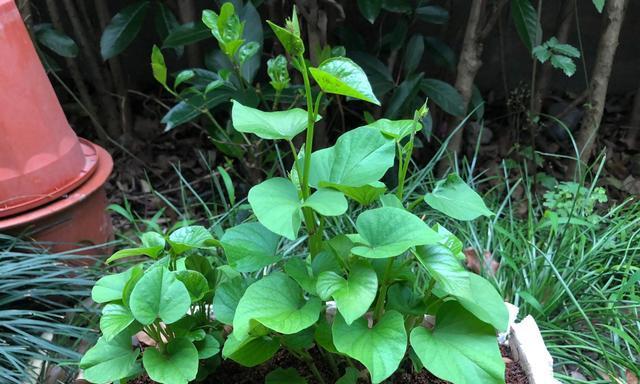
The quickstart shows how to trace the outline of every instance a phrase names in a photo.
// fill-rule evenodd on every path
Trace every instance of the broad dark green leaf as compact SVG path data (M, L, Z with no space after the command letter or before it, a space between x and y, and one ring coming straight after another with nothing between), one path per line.
M190 121L203 114L204 111L209 110L223 103L228 102L233 93L232 89L226 86L222 86L217 89L206 94L194 94L187 97L169 110L166 115L162 118L161 123L165 124L165 132Z
M151 1L143 0L130 5L124 8L113 17L103 32L100 41L100 45L101 55L104 60L114 57L126 49L135 38L141 29Z
M338 313L332 327L333 341L338 351L361 362L369 371L372 383L380 383L394 373L405 355L407 344L407 337L405 329L403 316L395 311L387 311L371 329L368 325L367 319L360 317L349 326Z
M426 369L441 379L457 383L474 383L505 384L505 365L500 353L495 333L492 327L474 318L472 314L466 311L457 303L449 301L443 304L436 315L437 321L434 330L429 330L420 326L413 329L410 336L410 342L413 349Z
M174 28L164 40L162 46L164 48L177 48L210 38L211 32L202 22L198 21L199 22L191 22L180 25Z
M424 42L423 38L421 34L414 34L409 40L406 46L405 51L403 63L404 67L404 73L406 76L412 74L419 66L423 56L424 50Z
M425 202L431 207L449 216L458 220L470 221L475 219L482 215L489 217L494 215L486 206L482 198L472 189L456 174L450 174L447 178L439 181L433 190L424 197Z
M444 24L448 22L449 18L449 12L445 9L439 6L435 5L428 5L417 8L415 13L417 18L422 21L433 24Z
M350 57L359 65L360 65L365 72L374 92L378 97L382 97L394 87L394 82L388 67L377 58L367 53L359 51L350 52Z
M413 2L410 0L383 0L383 8L389 12L402 13L408 13L412 12L413 8Z
M380 12L382 5L382 0L358 0L357 2L359 10L363 17L373 24Z
M160 38L161 41L165 40L170 33L176 28L180 25L178 22L176 17L168 6L164 2L160 1L156 1L154 4L155 8L154 21L156 32Z
M54 29L51 24L39 24L34 27L35 36L39 43L48 48L60 56L72 58L77 56L79 49L74 40L67 35Z
M384 116L390 119L395 119L403 115L404 112L410 109L414 109L418 106L412 104L416 103L414 100L420 88L421 81L423 77L423 73L419 73L411 76L403 81L394 91L388 103Z
M542 37L542 32L537 13L530 0L511 0L511 15L518 33L522 41L525 45L530 53L536 46L540 45Z
M435 103L446 112L454 116L462 117L466 114L466 109L461 95L453 86L441 80L428 78L430 79L423 79L421 83L420 87L427 97Z
M424 37L424 42L426 51L428 56L438 65L442 66L451 70L454 70L456 65L456 57L454 51L443 41L435 37Z
M343 57L334 57L324 61L316 68L309 68L310 73L323 91L327 93L342 95L370 102L377 105L381 104L372 91L371 86L364 71L354 62L350 59Z

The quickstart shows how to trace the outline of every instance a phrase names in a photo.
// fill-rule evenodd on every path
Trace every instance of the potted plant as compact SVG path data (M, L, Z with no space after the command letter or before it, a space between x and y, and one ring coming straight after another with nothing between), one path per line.
M99 384L135 377L144 370L152 380L166 384L185 383L213 375L222 358L250 368L271 360L281 348L307 365L316 382L354 383L364 374L374 384L391 378L400 368L410 366L417 374L425 368L437 377L456 383L505 383L505 365L495 335L508 329L509 315L501 297L491 283L463 268L462 242L439 223L428 224L411 211L423 203L458 220L468 220L493 215L481 199L460 177L452 173L430 192L409 202L405 188L415 137L427 112L426 102L410 120L379 120L343 133L332 147L313 151L314 126L332 94L379 104L362 69L347 57L331 57L316 67L309 68L295 10L284 27L268 22L290 58L291 64L302 76L307 109L266 112L232 101L233 128L244 134L253 134L264 140L286 141L293 156L291 172L285 177L272 177L251 188L247 197L255 218L230 228L217 240L202 226L187 226L166 235L149 231L141 236L141 247L118 251L109 261L135 255L146 255L153 260L98 280L92 294L95 301L105 304L100 324L102 336L80 363L86 379ZM205 22L221 44L233 45L228 28L236 28L238 21L229 2L218 13L205 11ZM285 382L305 382L294 368L273 372ZM396 164L398 185L392 193L382 179ZM131 337L143 331L149 340L143 348L131 346ZM285 258L278 245L289 240L299 245ZM293 138L305 132L305 144L297 149ZM165 71L155 55L154 71ZM331 368L329 373L319 372L318 362Z

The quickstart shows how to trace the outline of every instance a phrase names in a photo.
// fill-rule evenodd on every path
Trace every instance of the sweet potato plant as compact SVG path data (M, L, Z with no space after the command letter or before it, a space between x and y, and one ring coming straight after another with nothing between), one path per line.
M118 251L111 259L144 254L154 262L139 264L122 273L105 276L94 286L93 300L105 304L101 321L102 337L80 362L88 380L98 383L123 380L145 371L152 380L166 384L179 384L213 375L221 357L251 368L267 361L283 348L309 365L317 382L355 383L360 374L367 374L372 383L384 382L409 358L415 370L427 369L440 378L457 383L504 383L504 367L495 333L506 329L508 318L503 301L491 283L463 268L462 242L444 227L410 211L423 202L456 220L472 220L481 215L492 216L480 197L457 175L451 174L426 195L407 203L405 188L416 133L422 128L421 120L428 112L425 104L408 120L379 120L343 133L332 147L313 151L314 128L329 97L339 95L379 105L363 70L347 57L332 57L313 68L305 58L305 49L295 11L284 27L268 22L288 55L288 62L302 77L307 108L265 112L232 100L232 126L240 133L288 143L293 158L290 174L268 179L250 189L247 199L254 215L216 239L202 226L185 227L168 234L144 233L141 247ZM233 14L223 8L222 12L205 11L205 23L220 42L226 43L225 54L241 54L228 28L239 29ZM153 341L142 348L132 345L131 336L142 331ZM323 377L315 364L323 358L332 369L332 377ZM390 188L382 179L389 172L397 172L397 186ZM302 380L294 370L280 370L290 383ZM297 147L293 138L304 133L304 145Z

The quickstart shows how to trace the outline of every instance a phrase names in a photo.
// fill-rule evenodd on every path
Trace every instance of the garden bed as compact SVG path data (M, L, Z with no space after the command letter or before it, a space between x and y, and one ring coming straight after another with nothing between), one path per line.
M307 379L308 384L318 384L306 364L297 359L285 350L281 350L272 360L259 366L251 368L244 367L230 360L225 360L217 371L206 383L229 384L264 384L266 375L279 368L284 369L293 368ZM390 378L387 382L401 384L442 384L450 382L439 379L424 369L415 373L408 362ZM502 345L501 352L506 364L506 384L529 384L527 375L521 366L513 360L510 348ZM317 348L310 351L312 356L319 356L315 360L319 370L325 379L333 377L330 367L320 355ZM145 375L132 381L132 384L149 384L154 382ZM359 378L358 383L367 383L366 379ZM358 369L364 370L363 366Z

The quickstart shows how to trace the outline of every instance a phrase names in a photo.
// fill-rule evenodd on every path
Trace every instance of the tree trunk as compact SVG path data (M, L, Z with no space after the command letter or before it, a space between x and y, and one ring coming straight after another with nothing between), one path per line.
M606 9L605 24L601 34L598 49L591 80L591 87L587 103L589 107L586 112L577 136L577 145L580 152L578 161L585 164L589 159L593 151L593 147L602 117L604 111L604 107L610 75L612 70L613 61L618 44L620 30L623 22L625 9L627 4L627 0L607 0L606 5ZM577 162L570 168L571 174L575 176Z
M462 97L463 103L466 110L471 98L475 78L482 64L481 57L484 48L483 43L488 35L495 26L502 9L508 1L506 0L499 0L494 3L492 9L489 13L485 10L489 8L488 0L472 0L469 16L467 21L463 43L457 67L457 71L455 83L455 87ZM448 152L455 156L462 151L463 132L464 126L451 137L447 147ZM451 132L462 122L462 118L454 117L448 121ZM442 160L438 167L438 174L444 174L448 166L447 161Z
M121 131L118 122L118 110L114 101L107 89L110 89L108 80L103 75L99 61L97 60L95 51L92 51L92 47L88 40L86 33L74 4L71 0L63 0L63 4L67 13L74 31L74 36L85 58L84 66L92 84L96 89L100 98L101 108L107 127L108 134L113 137L118 137Z
M179 16L182 23L196 22L200 19L196 13L195 5L193 0L177 0L178 10ZM201 53L198 44L190 44L186 47L188 65L191 67L197 68L202 66Z
M127 84L121 64L120 58L117 56L108 60L109 69L118 94L121 113L121 124L123 132L130 133L133 122L132 119L132 113L127 90ZM95 0L94 2L97 16L101 31L104 31L111 18L107 2L100 0Z
M107 135L100 122L103 119L100 119L97 113L97 108L90 95L79 67L74 59L65 57L64 59L74 84L79 94L79 98L83 104L88 114L92 115L91 121L92 121L98 137L103 140L107 140ZM56 0L46 0L47 8L53 25L55 29L61 32L64 32L63 23L62 23Z

